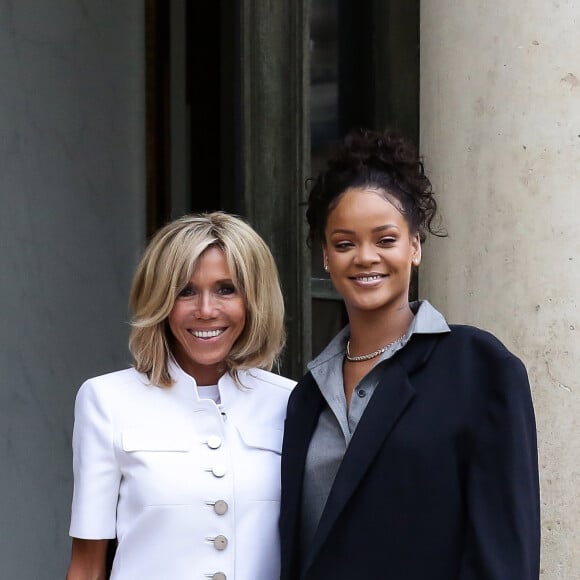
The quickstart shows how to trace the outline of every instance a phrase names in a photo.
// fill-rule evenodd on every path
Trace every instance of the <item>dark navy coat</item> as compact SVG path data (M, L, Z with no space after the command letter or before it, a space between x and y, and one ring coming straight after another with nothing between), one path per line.
M522 362L489 333L468 326L451 326L451 334L413 335L409 343L386 363L382 377L357 427L338 472L308 554L301 556L299 539L301 496L305 456L325 400L309 372L292 391L288 406L282 454L282 491L280 525L282 553L282 580L538 580L539 574L540 523L536 428L528 377Z

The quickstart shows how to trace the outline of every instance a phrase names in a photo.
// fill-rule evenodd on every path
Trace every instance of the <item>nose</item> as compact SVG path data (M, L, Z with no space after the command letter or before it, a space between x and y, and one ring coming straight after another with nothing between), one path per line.
M210 292L203 292L198 295L195 305L194 314L195 318L200 319L210 319L215 317L216 310L216 306L214 298Z
M379 256L376 248L374 244L368 243L364 243L359 246L357 251L355 255L355 262L360 265L367 265L375 263L379 261Z

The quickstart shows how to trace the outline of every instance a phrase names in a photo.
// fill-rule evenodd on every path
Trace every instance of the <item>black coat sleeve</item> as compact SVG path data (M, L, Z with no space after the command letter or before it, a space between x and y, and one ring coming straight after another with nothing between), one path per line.
M539 580L540 512L536 428L530 388L525 367L515 356L510 355L497 362L497 372L491 373L496 379L487 394L480 424L476 428L465 483L465 496L467 519L459 580Z

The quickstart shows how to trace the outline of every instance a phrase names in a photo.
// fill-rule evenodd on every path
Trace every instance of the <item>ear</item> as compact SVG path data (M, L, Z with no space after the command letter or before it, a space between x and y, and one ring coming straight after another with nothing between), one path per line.
M412 264L414 267L418 267L421 261L422 253L420 238L417 232L412 238L411 242L412 250Z
M325 271L327 272L329 271L328 264L328 259L326 242L323 242L322 246L323 254L323 266Z

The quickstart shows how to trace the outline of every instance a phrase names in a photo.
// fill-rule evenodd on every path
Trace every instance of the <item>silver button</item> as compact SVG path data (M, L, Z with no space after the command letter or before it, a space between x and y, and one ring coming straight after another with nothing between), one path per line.
M222 500L217 500L219 501L216 501L213 507L215 513L221 516L225 514L228 510L228 505L226 501Z
M213 449L217 449L221 446L222 442L222 438L216 435L211 435L213 436L208 437L207 444L209 448Z
M226 574L222 572L217 572L211 576L211 580L227 580Z
M216 550L220 551L225 550L228 544L228 542L227 538L223 535L217 535L213 540L213 544Z
M367 397L366 396L367 394L365 390L363 389L359 389L357 392L358 396L361 398Z
M226 473L226 470L224 466L220 465L216 466L214 466L211 470L212 473L215 477L220 478L224 477Z

